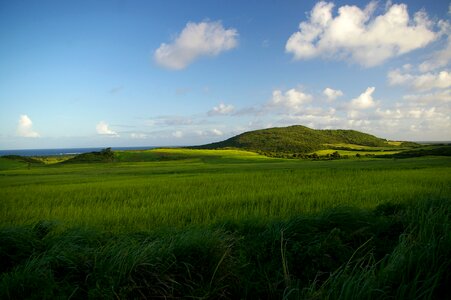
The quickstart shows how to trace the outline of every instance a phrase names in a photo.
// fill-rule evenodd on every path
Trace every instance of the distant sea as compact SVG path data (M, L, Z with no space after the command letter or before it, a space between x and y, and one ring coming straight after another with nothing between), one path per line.
M0 156L10 155L31 156L47 156L70 155L75 155L88 152L99 151L106 147L99 147L97 148L72 148L50 149L32 149L10 150L0 150ZM158 147L147 146L149 147L112 147L112 150L140 150L153 149Z

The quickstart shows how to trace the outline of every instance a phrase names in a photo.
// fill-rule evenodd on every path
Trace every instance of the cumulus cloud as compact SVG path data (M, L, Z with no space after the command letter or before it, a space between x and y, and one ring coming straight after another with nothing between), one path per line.
M337 98L343 96L343 92L340 90L335 90L331 88L327 87L327 88L323 90L323 94L326 96L328 101L333 101Z
M17 130L17 134L22 137L33 138L39 137L41 135L32 129L33 124L30 118L26 115L21 115L18 122Z
M234 106L232 105L227 105L223 103L221 103L217 106L213 107L213 109L208 112L209 117L210 116L219 115L226 115L231 114L234 110Z
M184 135L182 131L178 130L176 132L175 130L172 134L173 137L178 138L182 138Z
M380 117L382 119L400 119L404 117L404 113L402 112L400 108L385 109L377 108L375 112L376 116Z
M388 3L384 14L373 16L376 6L375 2L370 2L363 10L356 6L342 5L338 10L338 15L334 17L332 13L335 4L321 1L314 6L310 14L308 20L300 23L299 30L291 35L286 44L286 52L292 53L295 60L323 57L350 60L366 67L378 65L388 59L428 45L438 37L438 33L432 30L433 23L429 20L427 15L423 10L414 14L413 19L409 16L406 4L394 4Z
M217 129L212 129L211 131L214 135L218 136L222 136L223 134L223 132Z
M343 123L340 117L336 115L336 110L332 108L326 109L317 108L315 109L308 109L304 110L298 114L294 115L292 114L288 115L284 115L283 118L278 121L277 124L278 125L286 126L287 125L301 124L309 127L316 128L331 128L335 126L339 127Z
M272 94L272 98L267 106L274 107L282 107L291 110L298 110L305 104L312 100L312 96L301 91L293 88L283 92L280 90L274 90Z
M360 109L367 109L375 106L376 104L374 100L373 99L372 95L375 90L375 87L368 87L365 92L361 94L356 98L351 101L351 108L359 110Z
M116 132L110 129L108 124L106 122L102 121L96 125L96 128L97 134L101 135L114 136L119 136Z
M446 89L448 90L441 90L436 92L419 94L411 94L405 95L404 94L403 99L409 101L409 102L424 103L422 104L431 103L440 103L451 102L451 89Z
M239 42L237 40L238 34L237 30L232 28L226 29L222 26L221 22L205 22L195 23L189 22L182 31L175 39L174 41L168 44L162 43L159 48L155 51L154 56L155 61L160 65L166 68L176 70L183 69L199 57L204 56L215 56L222 52L235 48Z
M447 71L434 72L430 72L422 74L415 74L404 72L398 69L388 72L388 80L390 85L403 85L412 87L417 90L424 91L437 88L442 89L451 87L451 73Z

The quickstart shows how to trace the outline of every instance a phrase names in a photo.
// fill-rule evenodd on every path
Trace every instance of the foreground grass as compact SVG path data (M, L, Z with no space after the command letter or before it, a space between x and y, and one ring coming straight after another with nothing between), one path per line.
M317 161L274 159L234 150L214 151L208 150L160 149L151 151L118 152L116 162L102 163L34 165L0 159L0 299L81 299L92 298L147 299L158 298L241 299L445 299L450 297L451 237L451 159L447 157L428 157L401 159L373 159Z
M250 219L243 219L238 222L225 222L207 226L197 226L186 229L158 229L148 232L132 232L122 234L78 228L60 229L52 222L40 222L30 226L6 227L0 230L0 299L84 299L89 298L144 299L167 298L227 299L445 299L450 296L451 240L451 206L448 200L430 200L404 205L385 203L371 210L346 208L328 210L308 216L300 216L283 221L259 224Z

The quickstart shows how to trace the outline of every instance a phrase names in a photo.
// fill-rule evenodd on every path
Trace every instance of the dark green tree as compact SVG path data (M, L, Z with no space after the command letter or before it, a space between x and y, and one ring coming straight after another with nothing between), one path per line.
M339 151L336 151L332 153L331 156L332 159L339 159L341 157L339 153L337 152Z

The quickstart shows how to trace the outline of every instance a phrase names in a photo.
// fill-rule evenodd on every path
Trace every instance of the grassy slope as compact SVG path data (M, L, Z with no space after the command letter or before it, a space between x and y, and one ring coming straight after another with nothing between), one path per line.
M47 219L63 222L69 226L82 225L122 231L133 229L146 230L161 226L184 226L188 224L207 224L227 220L238 220L244 217L266 220L291 217L301 213L311 213L339 205L357 206L363 208L372 208L385 201L406 202L432 197L440 198L451 194L449 185L451 160L447 158L433 157L400 160L362 159L358 161L345 160L335 161L313 161L273 159L251 153L232 150L217 151L205 150L160 149L148 151L133 152L132 161L128 161L130 153L120 152L116 154L116 162L89 164L68 164L6 170L0 172L0 198L4 199L0 204L0 223L5 224L19 224Z
M448 284L450 280L451 214L451 159L446 157L426 157L401 160L364 159L360 160L314 161L273 159L239 151L201 151L174 149L116 153L116 162L35 166L29 169L0 161L0 299L54 298L121 298L190 297L208 299L253 299L258 298L289 299L434 299L451 293Z
M263 129L244 133L221 142L194 147L202 149L214 149L231 147L232 148L238 148L256 151L269 152L296 153L308 153L323 149L327 149L327 144L348 144L372 147L400 147L389 143L387 141L368 134L352 130L316 130L301 126L289 126L291 127Z
M189 159L214 160L220 159L223 163L229 159L236 160L256 160L267 159L267 157L258 154L254 152L239 150L198 150L175 148L158 148L160 149L128 151L115 151L115 160L122 162L134 162L157 161L167 161Z

